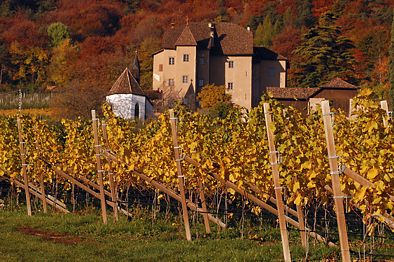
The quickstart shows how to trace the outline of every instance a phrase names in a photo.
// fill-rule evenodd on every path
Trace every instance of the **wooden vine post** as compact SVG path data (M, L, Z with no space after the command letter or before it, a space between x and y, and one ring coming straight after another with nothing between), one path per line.
M351 261L348 239L346 223L344 212L343 198L344 196L341 191L339 174L340 174L338 163L338 157L336 153L333 130L331 114L330 110L329 101L326 100L321 102L323 120L327 145L329 164L331 172L332 186L333 191L336 215L338 226L342 259L342 261L347 262Z
M354 109L354 104L353 99L349 99L349 113L348 117L351 118L352 118L352 116Z
M24 140L23 142L22 133L21 120L18 116L17 121L18 135L19 141L19 145L20 155L22 166L22 173L24 181L24 187L26 199L27 210L28 216L32 216L32 212L30 195L29 186L29 180L27 174L26 154L26 150Z
M388 104L386 100L384 100L380 101L381 110L382 109L386 112L386 116L383 117L383 123L385 128L388 127L388 123L389 113Z
M192 240L191 235L188 213L185 194L184 183L184 176L182 173L181 165L181 161L182 161L180 148L178 144L177 131L177 118L175 118L173 109L170 109L170 119L172 135L174 150L175 158L177 169L179 188L180 192L183 217L186 235L186 239L190 241Z
M288 235L285 218L284 211L284 207L282 195L282 187L280 186L279 171L279 164L277 152L275 146L275 137L273 133L271 128L272 124L272 119L270 110L270 106L268 103L264 103L264 110L268 141L269 145L269 150L270 160L272 168L273 179L276 199L277 203L277 207L280 230L281 234L282 244L284 259L286 262L291 261L291 257L290 253Z
M41 172L39 176L40 190L41 195L42 193L43 199L42 197L43 211L45 213L47 213L47 201L45 196L46 196L45 190L44 179L44 174ZM39 154L40 150L40 148L37 134L38 134L37 126L34 126L34 130L36 134L35 141L35 148L38 154Z
M118 207L117 190L116 183L112 172L109 172L109 177L111 196L112 200L114 204L113 208L115 221L118 221L119 217L118 212ZM109 150L109 144L107 132L107 126L105 121L102 121L102 127L103 137L106 149L107 150Z
M106 206L105 195L103 181L103 171L101 165L101 145L99 144L98 131L98 119L96 118L96 114L95 110L91 110L92 118L92 124L94 139L94 145L96 158L96 162L98 177L98 182L100 190L100 198L102 214L103 223L106 224L108 223L107 217Z
M307 237L305 224L304 220L304 216L302 206L298 205L296 205L297 215L298 221L300 226L299 227L301 239L301 243L304 248L308 247L307 246Z

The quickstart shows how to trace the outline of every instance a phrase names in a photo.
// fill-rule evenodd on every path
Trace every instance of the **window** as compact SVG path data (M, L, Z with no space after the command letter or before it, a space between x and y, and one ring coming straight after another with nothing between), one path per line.
M174 65L175 63L175 58L173 57L169 57L169 63L170 65Z
M204 81L205 80L201 79L199 80L198 81L198 86L201 87L204 85Z
M229 61L228 64L229 69L230 68L234 68L234 61Z
M134 114L134 118L137 119L139 118L139 105L138 102L135 106Z
M187 75L183 75L182 78L182 83L188 83L188 76Z
M159 64L159 72L162 72L163 70L163 64Z
M202 57L200 57L199 60L199 64L203 65L205 62L204 58Z
M174 79L168 79L168 86L174 86Z
M189 54L184 54L183 57L183 61L185 62L189 62Z
M228 90L232 90L233 88L233 82L228 82L227 87Z

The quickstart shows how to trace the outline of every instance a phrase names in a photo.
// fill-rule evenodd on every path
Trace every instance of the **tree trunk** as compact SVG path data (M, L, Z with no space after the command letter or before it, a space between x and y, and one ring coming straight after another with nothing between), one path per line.
M3 74L4 69L4 65L2 64L1 63L0 70L0 86L2 84Z

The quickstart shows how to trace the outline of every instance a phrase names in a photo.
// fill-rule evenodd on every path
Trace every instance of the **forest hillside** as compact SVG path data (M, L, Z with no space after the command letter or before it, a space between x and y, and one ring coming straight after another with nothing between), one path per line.
M389 74L390 34L394 0L246 0L242 1L228 0L100 0L91 1L54 0L2 0L0 6L0 91L7 91L19 89L40 90L55 86L63 90L63 97L57 102L71 108L83 105L90 109L102 98L125 67L130 65L137 49L141 63L141 84L144 89L150 89L152 78L152 53L159 49L163 32L173 24L185 24L187 19L191 21L227 21L251 27L255 37L255 45L267 47L287 57L290 62L288 86L297 87L316 87L334 77L338 76L354 84L371 87L379 98L389 98Z

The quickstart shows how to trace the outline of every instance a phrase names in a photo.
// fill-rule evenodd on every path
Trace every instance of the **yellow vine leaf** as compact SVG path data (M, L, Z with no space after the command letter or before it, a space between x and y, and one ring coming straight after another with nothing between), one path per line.
M300 205L302 200L302 196L301 195L297 195L296 199L294 201L295 206L296 205Z
M300 188L300 184L297 180L294 184L293 188L293 192L298 192L296 191Z
M375 167L370 169L369 170L367 174L367 178L370 180L374 179L378 174L378 171Z

